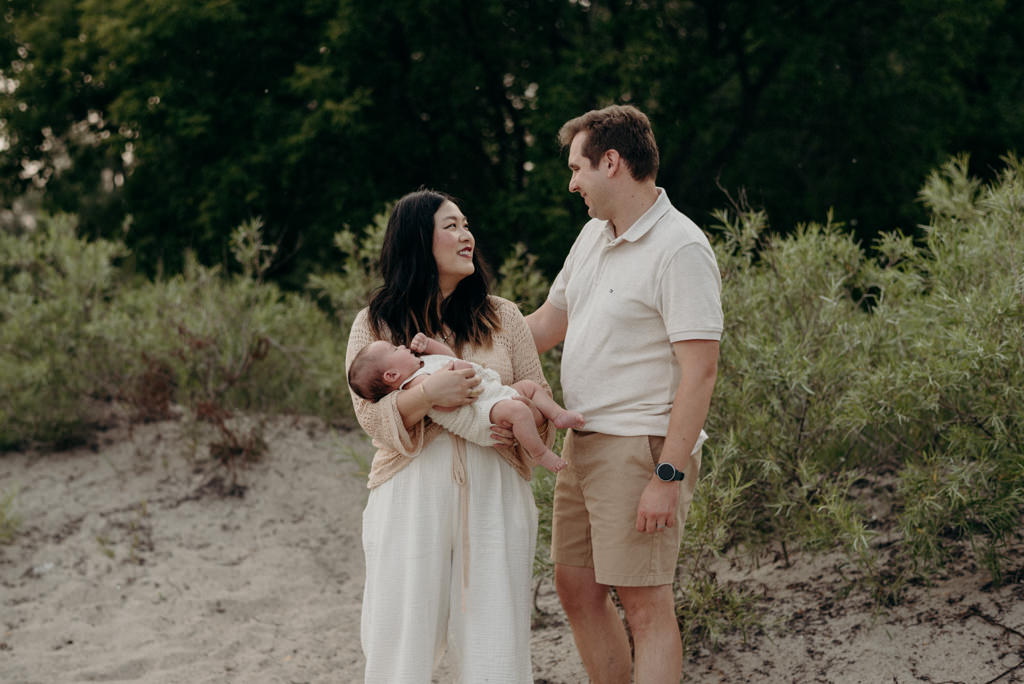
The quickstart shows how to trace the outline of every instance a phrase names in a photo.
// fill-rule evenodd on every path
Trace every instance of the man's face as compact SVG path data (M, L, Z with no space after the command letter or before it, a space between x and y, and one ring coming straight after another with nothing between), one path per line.
M578 192L584 200L588 208L589 215L594 218L607 219L606 211L603 205L606 194L607 175L600 160L597 166L593 166L588 158L582 154L582 150L588 134L580 131L573 139L569 147L568 165L572 173L568 188L570 192Z

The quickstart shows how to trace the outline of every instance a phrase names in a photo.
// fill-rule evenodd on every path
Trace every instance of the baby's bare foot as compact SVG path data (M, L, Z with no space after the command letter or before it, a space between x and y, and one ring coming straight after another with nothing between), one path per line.
M563 410L553 421L555 426L560 429L565 429L569 428L582 429L585 425L585 419L583 415L575 411Z
M552 472L557 472L565 468L567 464L565 460L561 458L551 451L547 451L539 460L538 464Z

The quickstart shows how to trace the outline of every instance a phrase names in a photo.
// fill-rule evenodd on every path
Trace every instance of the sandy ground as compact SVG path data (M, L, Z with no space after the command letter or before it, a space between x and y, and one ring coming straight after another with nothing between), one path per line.
M54 684L77 682L213 683L236 682L297 684L361 682L362 661L357 634L363 573L360 543L360 516L367 494L355 456L368 457L371 449L360 433L334 432L311 419L276 419L265 427L270 453L240 474L243 496L222 496L207 485L212 474L203 443L178 420L129 427L123 421L97 434L93 444L65 452L19 452L0 454L0 496L17 491L13 510L23 520L14 543L0 547L0 682L7 684ZM787 569L779 562L763 562L758 569L722 567L722 579L744 582L762 597L767 628L746 640L730 636L715 653L704 650L687 658L685 682L1024 682L1024 551L1014 559L1011 582L993 591L984 576L966 562L930 587L911 586L904 604L880 614L861 593L845 594L840 557L799 558ZM565 619L548 582L541 582L533 647L535 681L556 684L586 683ZM434 680L451 681L446 668Z

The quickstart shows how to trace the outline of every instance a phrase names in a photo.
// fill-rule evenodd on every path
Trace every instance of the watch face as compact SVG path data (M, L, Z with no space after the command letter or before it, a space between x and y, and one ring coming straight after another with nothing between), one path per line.
M678 471L671 463L660 463L656 469L656 474L661 480L669 482L682 480L684 476L684 472Z

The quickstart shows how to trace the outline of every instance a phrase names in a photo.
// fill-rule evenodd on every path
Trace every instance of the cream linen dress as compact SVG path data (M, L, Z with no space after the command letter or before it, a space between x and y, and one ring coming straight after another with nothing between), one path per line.
M532 566L536 542L537 511L529 483L530 472L522 455L506 448L486 448L457 438L427 419L406 431L391 394L375 404L352 395L357 417L377 448L369 479L370 494L363 516L363 545L367 567L362 609L361 638L366 661L364 684L427 684L446 647L462 683L530 684L534 681L529 651ZM466 348L462 357L496 371L505 385L528 378L547 388L530 331L516 305L494 297L502 327L489 348ZM365 309L356 317L349 340L346 366L360 349L373 340ZM550 445L555 429L546 423L540 433Z

